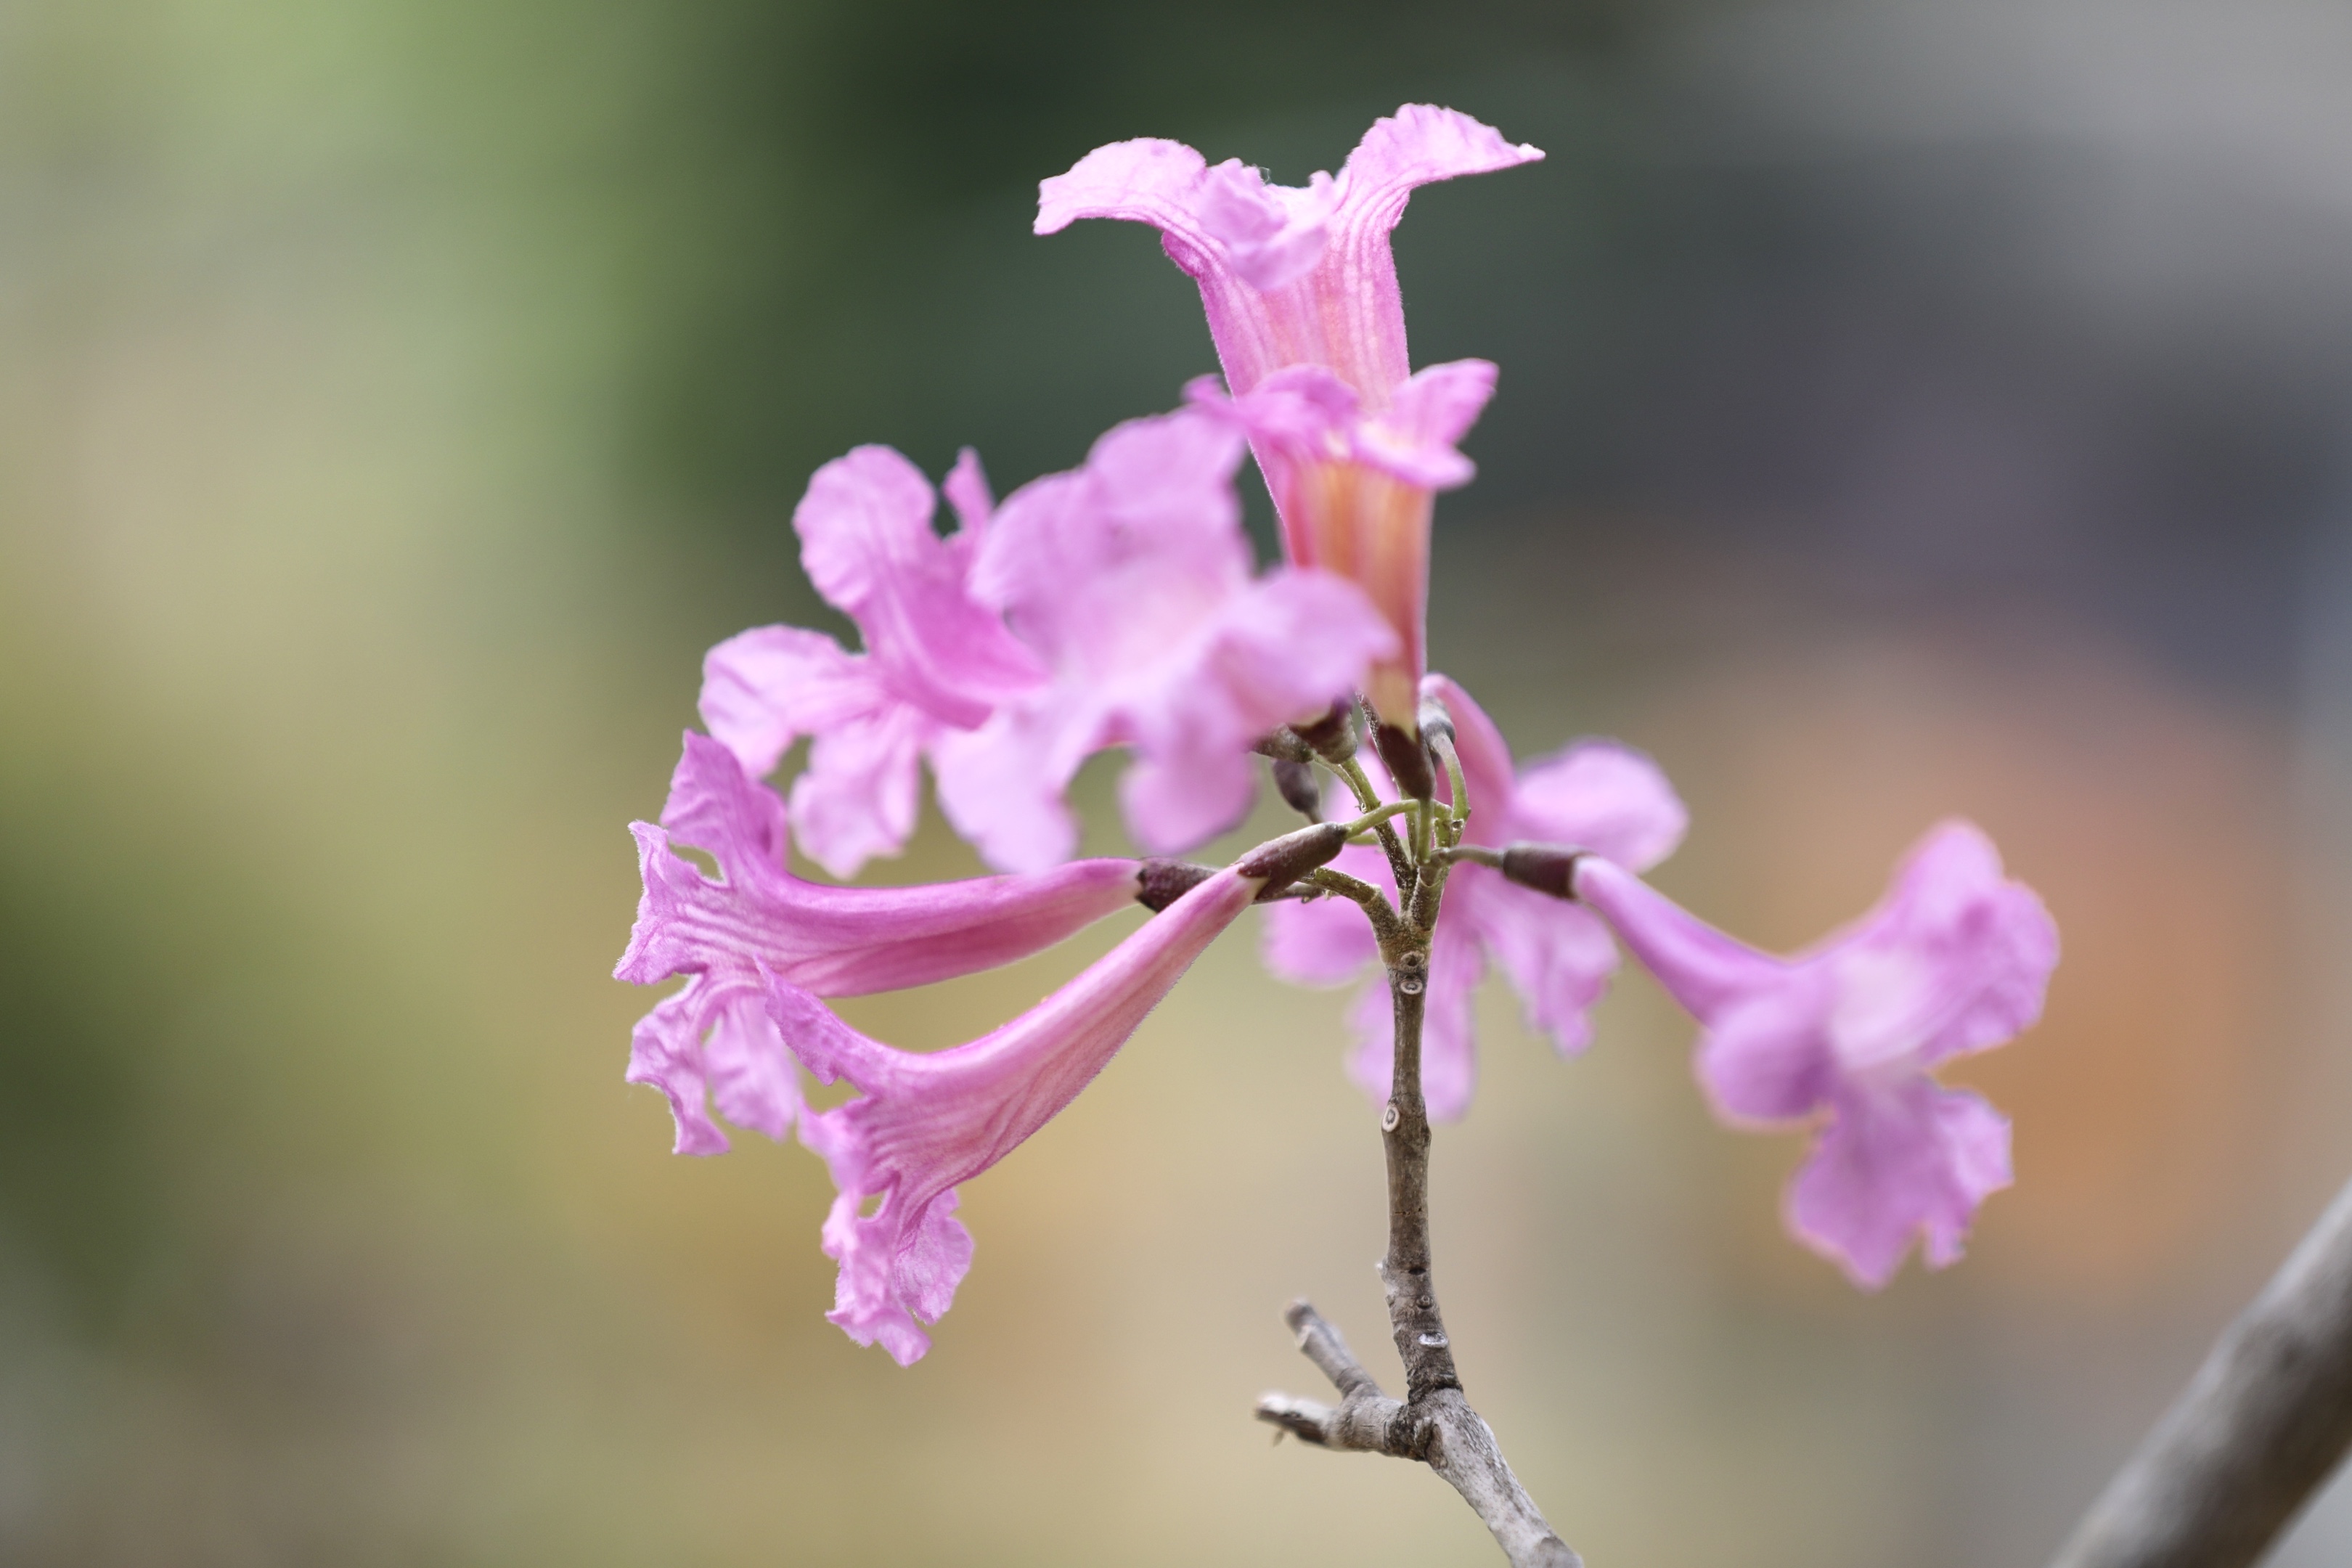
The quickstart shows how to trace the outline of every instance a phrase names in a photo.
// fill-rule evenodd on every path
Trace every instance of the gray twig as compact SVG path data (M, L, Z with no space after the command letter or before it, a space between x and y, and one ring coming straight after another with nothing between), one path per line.
M1303 1352L1331 1381L1344 1397L1339 1408L1276 1394L1263 1396L1256 1415L1310 1443L1343 1450L1387 1452L1391 1427L1406 1406L1383 1394L1371 1375L1355 1359L1336 1329L1320 1317L1308 1301L1295 1300L1285 1314Z
M2256 1561L2352 1446L2352 1185L2347 1185L2256 1300L2226 1330L2190 1384L2104 1492L2053 1563L2053 1568L2243 1568Z
M1301 1349L1342 1394L1338 1407L1276 1394L1261 1398L1256 1416L1308 1442L1335 1449L1372 1452L1424 1462L1452 1484L1487 1526L1514 1568L1581 1568L1580 1560L1550 1528L1511 1471L1490 1428L1465 1399L1434 1289L1428 1220L1427 1183L1431 1131L1422 1089L1422 1037L1428 974L1428 943L1443 890L1444 867L1423 866L1400 921L1375 894L1365 908L1374 914L1392 998L1394 1052L1391 1094L1381 1118L1388 1175L1390 1229L1388 1252L1380 1264L1393 1336L1406 1373L1406 1399L1386 1396L1333 1328L1302 1300L1286 1313Z

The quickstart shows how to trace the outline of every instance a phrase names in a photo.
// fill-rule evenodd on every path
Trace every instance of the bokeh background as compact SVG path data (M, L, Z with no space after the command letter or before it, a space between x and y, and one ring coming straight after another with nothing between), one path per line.
M894 442L936 473L972 441L1003 487L1075 461L1108 422L1165 407L1213 359L1192 289L1129 225L1030 237L1034 183L1108 139L1170 134L1301 182L1402 100L1450 102L1550 152L1543 165L1421 193L1397 237L1418 363L1476 353L1504 365L1472 487L1441 504L1433 646L1531 754L1602 731L1654 752L1694 808L1665 887L1757 941L1794 946L1864 906L1904 845L1944 814L1982 821L2057 912L2067 946L2042 1027L1965 1073L2015 1115L2019 1185L1989 1204L1967 1263L1864 1299L1779 1234L1774 1196L1800 1143L1715 1129L1687 1079L1688 1027L1639 975L1617 986L1589 1058L1563 1065L1487 995L1484 1092L1435 1155L1439 1257L1467 1383L1537 1498L1593 1563L1933 1568L2038 1562L2352 1165L2352 12L2328 0L1914 0L1118 5L1050 0L7 0L0 5L0 1558L28 1564L1490 1563L1492 1547L1445 1488L1391 1464L1268 1446L1254 1396L1315 1386L1276 1314L1307 1291L1383 1364L1376 1128L1339 1074L1341 998L1276 986L1231 936L1073 1110L965 1194L978 1260L929 1361L905 1373L829 1328L822 1166L751 1136L720 1161L674 1160L659 1097L621 1083L628 1026L651 998L608 980L636 894L625 822L657 810L706 645L752 623L832 620L800 578L788 510L813 467L857 441ZM940 1046L1009 1016L1126 926L1006 973L845 1008L885 1038ZM2279 1559L2306 1568L2352 1558L2352 1494L2321 1502ZM972 870L935 819L884 880ZM1095 842L1119 842L1094 770Z

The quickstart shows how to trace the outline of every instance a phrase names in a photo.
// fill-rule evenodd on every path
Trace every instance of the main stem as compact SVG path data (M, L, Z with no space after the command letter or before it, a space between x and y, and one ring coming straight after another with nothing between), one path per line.
M1406 1374L1407 1405L1419 1405L1439 1390L1461 1388L1434 1290L1427 1202L1428 1164L1432 1136L1422 1085L1421 1049L1426 995L1426 957L1418 948L1408 950L1388 967L1394 1023L1394 1047L1391 1091L1381 1119L1387 1171L1390 1232L1388 1251L1380 1266L1394 1338Z
M1342 875L1318 873L1318 884L1362 902L1376 929L1392 1001L1393 1050L1391 1093L1381 1115L1388 1182L1389 1245L1380 1266L1393 1336L1407 1377L1403 1401L1386 1396L1334 1330L1303 1300L1286 1314L1303 1352L1329 1377L1343 1397L1338 1407L1272 1394L1260 1402L1258 1416L1319 1447L1378 1452L1426 1463L1456 1489L1488 1528L1514 1568L1581 1568L1580 1558L1556 1535L1510 1469L1489 1427L1465 1400L1434 1289L1427 1194L1432 1132L1422 1086L1422 1051L1431 947L1448 867L1432 858L1412 867L1391 842L1391 858L1399 869L1400 908L1392 912L1374 889Z

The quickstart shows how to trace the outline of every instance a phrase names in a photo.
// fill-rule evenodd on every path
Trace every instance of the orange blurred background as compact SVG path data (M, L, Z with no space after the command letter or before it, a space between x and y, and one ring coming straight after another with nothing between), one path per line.
M1398 238L1417 363L1483 353L1504 366L1474 486L1440 505L1431 647L1530 755L1601 731L1653 752L1693 808L1663 887L1759 943L1795 947L1867 906L1902 848L1941 816L1973 816L2052 906L2065 946L2042 1026L1961 1072L2015 1118L2018 1185L1988 1203L1965 1263L1865 1298L1780 1233L1776 1204L1800 1141L1717 1130L1689 1081L1690 1027L1638 973L1616 985L1588 1058L1563 1064L1487 993L1480 1096L1434 1152L1438 1257L1465 1382L1547 1513L1593 1563L2021 1565L2042 1558L2352 1166L2342 950L2352 923L2352 212L2345 16L2299 4L1707 5L1200 7L398 0L77 0L0 16L0 1557L35 1563L1486 1563L1494 1549L1449 1489L1397 1465L1269 1446L1256 1394L1317 1391L1277 1313L1307 1293L1385 1371L1376 1121L1340 1074L1342 999L1267 979L1243 929L1223 942L1072 1110L964 1193L978 1257L929 1359L905 1372L830 1328L823 1166L747 1134L723 1160L675 1160L660 1097L619 1079L644 994L609 981L636 898L626 821L656 813L709 642L775 618L835 626L799 577L787 515L811 468L857 440L892 441L935 472L972 439L1002 488L1074 461L1108 422L1168 406L1213 357L1189 288L1139 230L1027 235L1034 181L1117 136L1173 134L1300 182L1401 100L1449 101L1551 152L1541 167L1423 193ZM1132 925L1127 918L1011 971L843 1006L856 1026L910 1047L969 1038L1029 1004ZM2352 1497L2312 1513L2277 1561L2310 1568L2352 1552ZM889 881L973 871L933 814ZM1120 846L1102 763L1083 783L1095 847Z

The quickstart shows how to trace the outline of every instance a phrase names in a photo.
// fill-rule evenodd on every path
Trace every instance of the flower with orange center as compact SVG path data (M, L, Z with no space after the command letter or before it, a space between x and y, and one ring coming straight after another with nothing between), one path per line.
M1540 159L1539 150L1508 142L1491 128L1450 110L1411 104L1372 125L1336 178L1318 172L1305 188L1275 185L1235 159L1212 167L1190 146L1148 138L1097 148L1064 174L1041 182L1037 233L1055 233L1079 217L1108 217L1154 224L1171 259L1198 283L1231 399L1196 382L1194 399L1227 406L1244 425L1281 518L1286 550L1295 564L1325 568L1359 583L1399 634L1400 652L1369 672L1366 692L1386 721L1412 731L1423 664L1429 534L1434 491L1466 482L1473 468L1454 447L1493 393L1495 366L1474 359L1410 372L1402 305L1389 236L1418 185Z

